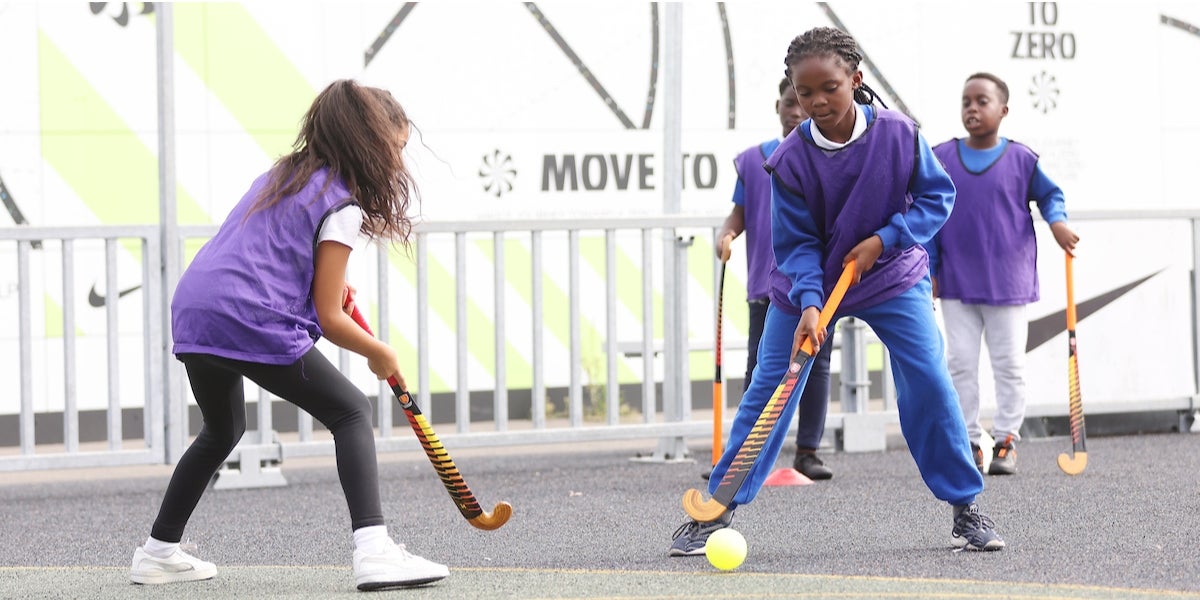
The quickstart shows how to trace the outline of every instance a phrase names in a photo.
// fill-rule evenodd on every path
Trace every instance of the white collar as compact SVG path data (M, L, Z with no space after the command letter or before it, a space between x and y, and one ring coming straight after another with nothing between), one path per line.
M830 150L836 150L842 148L862 136L866 129L866 116L863 106L855 103L855 121L850 138L846 142L842 143L834 142L827 139L820 131L814 122L810 128L813 139L817 146L823 149Z

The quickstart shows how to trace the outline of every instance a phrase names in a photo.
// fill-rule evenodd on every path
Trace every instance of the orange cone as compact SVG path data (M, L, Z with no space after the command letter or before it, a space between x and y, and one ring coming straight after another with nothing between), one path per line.
M764 486L801 486L815 483L809 478L793 468L778 468L764 481Z

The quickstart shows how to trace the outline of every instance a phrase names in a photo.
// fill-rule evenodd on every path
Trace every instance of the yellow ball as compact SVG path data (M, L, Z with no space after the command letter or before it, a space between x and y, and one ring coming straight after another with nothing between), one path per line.
M718 569L727 571L738 568L745 560L747 553L747 542L741 533L731 528L722 528L712 533L706 541L706 555L710 563Z

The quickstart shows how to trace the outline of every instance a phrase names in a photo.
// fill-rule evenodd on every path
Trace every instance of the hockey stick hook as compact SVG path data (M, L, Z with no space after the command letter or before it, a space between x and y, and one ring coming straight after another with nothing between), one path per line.
M689 516L694 519L701 522L709 522L714 521L720 517L728 508L717 500L712 498L705 500L699 491L693 488L686 491L682 499L682 503L683 507Z
M1057 463L1060 469L1065 473L1071 475L1077 475L1081 473L1086 469L1087 463L1087 452L1075 452L1071 455L1064 453L1059 454L1057 458Z

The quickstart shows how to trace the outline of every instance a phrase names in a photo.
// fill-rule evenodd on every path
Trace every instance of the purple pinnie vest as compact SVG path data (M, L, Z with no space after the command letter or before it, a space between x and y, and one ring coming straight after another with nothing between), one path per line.
M882 108L861 137L841 149L830 151L821 149L798 128L789 135L766 163L775 183L805 202L823 246L823 297L827 297L842 272L842 261L852 248L885 226L894 214L907 212L913 200L908 188L916 167L918 136L915 124L901 113ZM857 310L874 306L906 291L928 274L928 256L920 244L904 248L886 248L872 269L863 274L860 283L849 288L839 308L838 314L852 314ZM796 306L802 290L793 290L792 277L775 269L771 274L771 300L795 313L805 307ZM787 223L775 223L776 227L793 226Z
M318 233L327 216L355 202L341 181L331 180L326 188L327 170L318 171L301 191L247 217L250 208L269 181L270 172L260 176L226 218L217 235L202 247L179 281L171 303L174 353L202 353L251 362L280 365L293 363L306 353L322 334L311 293L315 269L314 259Z
M743 186L743 200L747 269L747 300L768 299L770 286L769 273L774 267L775 260L771 240L771 178L763 166L764 162L779 145L779 140L771 140L745 150L735 158L735 169Z
M974 304L1007 305L1028 304L1039 299L1039 287L1036 266L1037 249L1029 192L1038 157L1030 148L1010 140L999 158L982 172L970 172L961 161L958 140L951 140L937 146L933 150L954 182L957 192L954 208L938 235L939 264L937 276L940 297Z

